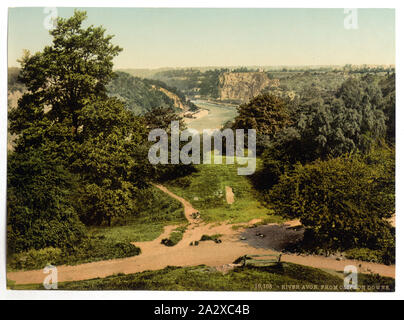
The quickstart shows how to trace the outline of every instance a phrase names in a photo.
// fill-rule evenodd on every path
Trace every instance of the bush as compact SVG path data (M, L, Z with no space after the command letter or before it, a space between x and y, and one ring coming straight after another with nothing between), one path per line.
M205 234L201 237L200 241L215 241L215 242L220 239L222 235L220 234L211 235L211 236Z
M394 152L382 150L377 154L364 157L358 155L341 157L324 161L318 160L305 166L297 165L292 171L281 176L279 183L270 191L269 196L275 209L284 216L290 218L299 218L306 229L305 236L306 245L310 240L312 246L330 250L345 250L364 247L374 250L386 250L394 246L394 231L386 220L391 217L394 211Z
M8 171L7 175L8 181L7 200L8 254L22 252L31 249L41 249L49 247L67 247L77 245L85 235L85 227L80 221L73 205L73 194L76 184L74 177L65 169L61 162L57 161L50 153L43 150L38 149L22 153L12 153L8 159Z
M162 239L161 243L167 246L174 246L182 240L184 232L186 231L187 227L187 225L183 226L181 226L172 231L169 238Z
M39 250L31 249L25 252L23 252L13 255L12 259L9 262L9 266L13 269L33 269L42 267L42 268L49 264L55 265L58 264L63 260L62 256L63 254L61 248L54 248L51 247L42 249Z
M373 262L378 263L382 262L382 251L378 250L373 250L366 248L355 248L349 250L345 252L345 257L349 259L353 259L357 260Z
M139 255L142 250L128 242L117 241L119 242L109 240L102 237L89 237L84 240L78 245L72 248L66 248L64 249L51 247L38 250L33 249L13 255L8 259L8 267L15 270L25 269L26 270L44 268L47 264L58 265L72 265L90 262L129 257Z
M117 241L113 241L99 237L90 237L85 240L81 245L73 249L71 252L72 257L67 260L66 263L74 263L72 264L112 259L129 257L139 255L141 251L140 248L137 247L128 242Z

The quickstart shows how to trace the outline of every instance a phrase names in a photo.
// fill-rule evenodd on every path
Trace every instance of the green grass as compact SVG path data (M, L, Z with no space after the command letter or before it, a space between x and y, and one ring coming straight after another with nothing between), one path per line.
M251 182L247 176L242 176L237 174L238 164L225 164L225 157L223 157L223 164L204 164L196 165L197 171L188 176L173 180L167 183L167 187L173 192L191 202L195 209L199 210L204 221L209 222L227 221L233 223L247 222L255 218L265 219L268 222L279 223L285 221L282 217L274 215L272 211L262 206L258 199L259 196L253 187ZM232 205L226 203L225 186L231 187L233 191L235 201ZM257 160L257 168L260 164L258 158Z
M184 215L184 212L182 204L157 188L149 189L154 195L151 202L138 217L133 217L127 220L124 225L120 226L104 227L93 227L88 229L90 234L94 236L102 236L108 239L116 241L123 241L136 242L151 241L157 238L164 230L164 226L169 225L183 224L187 221Z
M224 275L210 267L202 266L181 268L177 267L168 267L164 269L127 275L122 274L110 276L105 278L63 283L58 283L58 289L63 290L176 290L199 291L343 291L343 279L337 275L318 269L290 263L282 263L282 264L270 267L251 267L237 268ZM365 286L361 291L377 291L379 285L389 286L390 291L394 290L394 279L360 274L358 279L360 286ZM42 284L34 285L16 285L8 280L8 288L19 290L43 290ZM379 289L382 291L387 289Z
M164 244L167 246L174 246L179 243L182 239L185 232L187 230L188 224L187 224L174 229L170 234L170 235L168 239L164 239L162 240L162 244Z

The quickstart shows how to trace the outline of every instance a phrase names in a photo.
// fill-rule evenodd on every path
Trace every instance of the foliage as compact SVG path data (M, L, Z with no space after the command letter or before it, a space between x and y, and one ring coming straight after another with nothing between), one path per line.
M110 82L107 87L109 95L119 98L124 101L126 108L135 114L143 114L147 112L151 112L157 108L170 109L176 110L176 107L172 98L159 89L165 89L178 97L182 104L192 109L196 109L196 106L185 98L184 94L175 88L167 86L164 82L156 80L137 78L139 77L134 77L124 72L116 72L116 76Z
M276 212L288 218L299 218L306 229L305 240L311 247L320 247L331 250L345 250L353 248L362 247L373 249L385 249L394 245L394 233L387 220L394 212L395 193L394 188L394 152L389 149L375 151L367 156L344 156L323 161L317 160L312 163L304 165L297 164L292 171L286 173L280 177L279 183L272 188L269 193L269 198Z
M8 68L8 91L10 92L19 91L23 92L25 89L24 85L18 81L18 77L20 72L20 69L16 67L10 67L12 68Z
M294 163L298 161L305 163L320 158L324 159L329 156L335 157L353 151L367 152L385 138L386 129L385 118L382 108L382 97L380 88L374 83L366 80L348 79L341 86L334 96L322 97L318 90L313 90L301 98L292 109L293 124L287 127L276 136L268 153L272 158Z
M68 249L64 249L48 247L39 250L31 249L25 252L21 252L12 256L8 262L8 267L13 270L22 270L39 269L44 268L47 264L58 265L72 265L103 260L122 258L134 256L140 254L140 248L137 247L128 242L118 242L104 239L101 237L87 237L77 246Z
M144 142L146 138L146 129L141 120L125 109L123 104L115 98L108 98L106 86L113 76L112 60L122 49L111 44L112 36L106 36L104 28L91 26L85 29L81 26L86 17L86 12L75 11L73 17L67 19L59 18L55 29L49 32L53 38L52 45L44 47L44 51L31 55L27 52L21 60L22 69L18 79L26 86L27 90L19 102L18 107L10 112L10 131L18 135L15 148L15 154L23 154L39 148L50 157L57 159L78 181L75 196L71 203L86 224L109 224L133 212L133 203L138 190L147 187L147 174L149 167L146 162L147 146ZM32 202L36 195L33 191L27 198ZM57 188L56 184L50 184L49 188Z
M168 107L159 107L144 114L144 120L148 130L158 129L162 129L166 131L168 135L168 145L171 146L171 125L173 121L179 121L179 130L185 130L186 127L181 117L172 109ZM184 177L195 171L194 164L185 164L181 163L177 164L159 164L161 163L152 166L150 175L152 176L154 181L163 182L180 177ZM187 142L180 141L179 146L180 150ZM171 159L171 150L169 147L168 154L168 159Z
M380 84L383 96L383 110L386 116L387 134L386 140L390 143L395 143L395 126L396 118L395 113L396 113L395 109L396 105L396 93L395 84L396 80L395 73L393 73L380 81Z
M254 98L249 102L238 107L238 114L234 122L233 129L255 129L258 134L266 136L268 139L272 139L274 135L289 124L289 117L287 108L285 102L280 98L271 94L265 93Z
M164 225L170 225L183 224L187 221L184 215L184 210L182 204L162 191L154 187L149 188L141 191L140 200L136 202L136 208L139 213L122 221L119 225L115 225L111 227L103 226L89 227L88 233L93 236L100 236L110 240L117 241L137 242L144 241L151 241L157 238L163 231Z
M183 236L183 235L187 229L188 226L186 225L178 227L172 231L168 239L167 238L162 240L161 243L167 246L174 246L180 242L182 240Z
M12 270L26 270L30 269L43 268L48 264L55 265L61 260L62 253L62 249L50 247L47 247L42 249L37 250L35 249L31 249L27 251L18 253L13 255L12 258L8 259L7 264L8 268Z
M216 69L214 70L209 70L207 71L203 74L204 76L200 84L200 88L199 91L200 95L208 97L215 99L219 97L219 84L220 86L219 79L220 76L223 72L223 70Z
M38 249L48 247L71 247L81 241L85 233L84 227L80 221L72 203L73 193L77 182L71 174L57 160L40 149L33 149L26 153L12 153L8 159L8 176L7 207L8 217L7 221L8 253L19 252L32 248Z
M355 249L351 249L344 252L345 257L349 259L353 259L363 261L367 261L377 263L384 263L383 258L383 252L380 250L373 250L366 248L353 248Z
M199 241L215 241L219 240L222 236L221 234L208 235L204 234L204 236L203 234Z
M137 212L134 199L138 196L140 190L147 187L146 174L152 170L147 161L147 146L144 142L147 130L143 127L141 120L125 110L120 102L112 97L106 101L101 101L84 107L79 118L84 124L80 137L83 142L76 145L71 161L71 170L80 175L84 182L81 187L82 191L79 201L81 219L88 225L99 225L106 221L110 225L115 221Z
M215 99L219 97L219 85L220 87L219 78L223 72L227 72L230 70L225 68L217 69L200 70L192 68L193 69L179 69L160 71L153 75L153 78L163 81L172 87L176 87L190 97L195 97L197 94L209 99Z

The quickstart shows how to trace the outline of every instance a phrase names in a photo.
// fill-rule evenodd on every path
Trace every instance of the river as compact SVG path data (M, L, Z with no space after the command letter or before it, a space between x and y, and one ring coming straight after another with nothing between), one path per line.
M188 127L196 130L201 133L203 132L203 129L219 129L228 121L232 121L236 117L237 113L236 106L232 106L227 104L212 103L204 100L196 100L192 102L202 110L208 110L208 113L204 112L201 112L201 116L196 119L186 119L185 121Z

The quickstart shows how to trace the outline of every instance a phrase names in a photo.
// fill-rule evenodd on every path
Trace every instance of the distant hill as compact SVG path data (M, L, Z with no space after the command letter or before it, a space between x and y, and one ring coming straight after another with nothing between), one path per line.
M109 94L112 96L118 97L124 101L128 109L136 114L142 114L155 108L160 107L170 107L179 111L196 110L197 108L192 102L188 101L183 93L174 87L170 87L163 82L156 80L144 79L136 77L124 72L118 71L115 78L111 81L107 87Z

